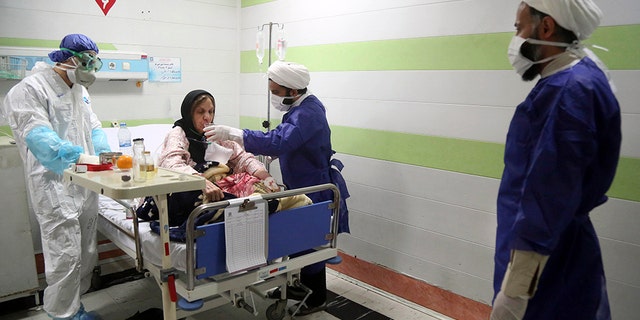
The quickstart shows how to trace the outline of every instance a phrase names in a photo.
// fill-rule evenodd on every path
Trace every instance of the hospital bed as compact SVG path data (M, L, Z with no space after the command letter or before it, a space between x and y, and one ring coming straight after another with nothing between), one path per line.
M300 283L300 270L307 265L336 258L337 224L340 195L338 190L333 184L327 184L292 190L201 205L192 212L187 221L187 243L169 242L167 228L161 227L160 236L150 231L149 223L126 218L126 209L135 214L135 207L125 200L150 195L154 196L160 212L160 226L168 226L166 207L166 193L202 189L205 181L200 177L187 175L160 168L155 179L130 187L123 187L111 176L114 172L93 172L79 173L70 168L64 172L65 179L95 191L100 195L98 230L128 255L135 259L138 271L148 270L162 289L164 319L176 319L231 303L256 315L255 299L273 299L267 293L278 287L281 294L265 309L265 317L270 320L284 319L287 304L286 285L299 286L310 295L310 290ZM250 231L247 238L256 238L246 243L234 238L230 230L243 230L244 220L232 220L195 227L196 218L205 212L219 209L232 213L247 212L262 217L262 223L244 228ZM332 189L333 200L269 214L265 203L269 200ZM247 248L252 252L263 250L258 259L241 255L247 250L229 250L229 248ZM309 253L293 258L289 256L303 251ZM233 221L236 229L230 229L228 221ZM228 270L228 265L233 265L232 272ZM235 247L228 247L231 241Z

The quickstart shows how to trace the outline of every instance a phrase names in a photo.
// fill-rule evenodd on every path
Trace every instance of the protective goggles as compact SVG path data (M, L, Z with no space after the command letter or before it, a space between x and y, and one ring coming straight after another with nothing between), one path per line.
M88 52L76 52L72 50L65 48L60 48L61 50L69 52L80 61L80 66L87 71L96 71L96 72L100 70L103 64L99 57L95 56Z

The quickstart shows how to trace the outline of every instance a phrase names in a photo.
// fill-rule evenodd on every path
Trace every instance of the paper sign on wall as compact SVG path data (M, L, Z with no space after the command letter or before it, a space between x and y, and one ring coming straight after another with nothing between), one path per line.
M109 11L113 6L115 4L116 0L95 0L95 1L101 9L105 16L107 15Z
M180 58L154 57L150 57L149 62L149 82L181 82L181 69Z

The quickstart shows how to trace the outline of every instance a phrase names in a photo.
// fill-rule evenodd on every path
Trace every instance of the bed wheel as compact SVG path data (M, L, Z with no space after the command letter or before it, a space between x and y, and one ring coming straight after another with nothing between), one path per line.
M280 320L284 318L286 310L287 301L286 299L284 300L279 300L267 307L265 314L267 319L270 320Z
M326 259L326 263L334 265L339 264L342 262L342 257L338 255L334 257L327 260Z

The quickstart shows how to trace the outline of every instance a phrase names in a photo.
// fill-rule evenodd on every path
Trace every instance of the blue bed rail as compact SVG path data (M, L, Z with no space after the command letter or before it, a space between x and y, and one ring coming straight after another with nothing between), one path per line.
M303 251L328 244L332 248L336 247L340 192L334 184L324 184L315 186L262 195L263 200L268 200L303 194L313 193L329 189L333 191L334 199L326 201L270 214L267 220L267 251L267 261L286 256ZM192 290L195 286L195 278L200 279L227 272L226 266L225 229L224 222L195 227L195 219L203 212L227 207L230 203L226 200L202 205L195 209L190 215L187 221L187 289Z
M267 255L267 261L269 261L328 244L329 240L327 235L331 233L331 219L332 211L331 206L332 200L269 214L268 220ZM224 222L196 227L203 233L201 237L196 238L196 269L205 272L195 276L199 279L205 278L226 272L226 254Z

